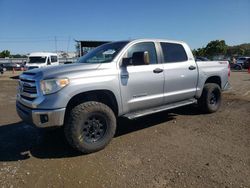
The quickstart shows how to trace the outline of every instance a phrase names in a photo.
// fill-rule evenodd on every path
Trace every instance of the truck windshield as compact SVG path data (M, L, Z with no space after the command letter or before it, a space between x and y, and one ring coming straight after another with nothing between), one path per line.
M32 64L33 63L45 63L46 61L46 57L36 56L32 56L34 57L29 57L28 63Z
M112 61L120 51L129 41L123 41L121 42L115 42L102 45L94 49L85 55L80 58L79 59L77 63L93 63L91 64L100 63L107 63Z

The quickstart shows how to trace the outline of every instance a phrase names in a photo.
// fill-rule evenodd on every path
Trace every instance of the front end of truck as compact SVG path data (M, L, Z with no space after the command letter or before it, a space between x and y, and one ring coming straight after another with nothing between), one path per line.
M64 121L65 108L56 108L52 105L46 109L41 107L40 109L39 106L47 100L45 94L49 92L49 89L54 89L54 90L59 89L59 87L63 87L67 84L65 80L61 82L65 82L63 83L57 83L62 85L57 88L51 84L46 86L45 87L46 83L41 79L41 75L39 73L29 72L24 72L20 77L17 95L16 105L16 109L18 114L22 120L37 127L41 127L43 128L47 127L62 126Z

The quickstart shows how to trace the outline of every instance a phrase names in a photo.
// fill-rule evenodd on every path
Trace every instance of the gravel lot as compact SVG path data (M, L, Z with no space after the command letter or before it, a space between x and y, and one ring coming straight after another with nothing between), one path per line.
M61 129L48 132L34 128L22 122L17 115L15 109L15 97L17 80L10 79L11 73L0 75L0 187L110 187L229 187L250 187L250 75L246 72L232 72L230 80L233 88L223 94L223 105L217 113L211 114L201 114L194 108L189 106L168 112L164 112L131 121L123 118L119 119L116 136L110 144L103 150L94 154L82 155L76 152L69 147L64 138Z

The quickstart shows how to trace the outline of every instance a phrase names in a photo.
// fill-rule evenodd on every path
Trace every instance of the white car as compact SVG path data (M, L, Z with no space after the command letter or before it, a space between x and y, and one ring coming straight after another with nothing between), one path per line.
M25 69L28 70L36 68L40 68L45 67L52 65L59 65L58 55L56 53L40 52L33 52L35 53L31 53L28 57L28 60L25 66Z

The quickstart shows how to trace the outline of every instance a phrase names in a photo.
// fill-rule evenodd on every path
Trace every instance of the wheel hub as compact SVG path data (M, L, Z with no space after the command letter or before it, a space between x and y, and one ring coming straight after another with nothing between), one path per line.
M106 123L105 119L102 116L98 115L92 115L84 122L83 131L83 136L85 140L86 141L92 143L97 141L101 139L104 135L106 131L107 126Z
M216 105L217 101L217 97L215 93L211 93L210 104L212 105Z

